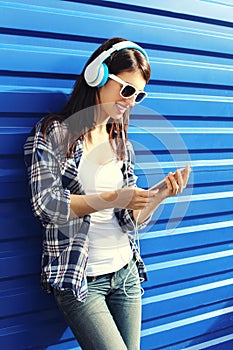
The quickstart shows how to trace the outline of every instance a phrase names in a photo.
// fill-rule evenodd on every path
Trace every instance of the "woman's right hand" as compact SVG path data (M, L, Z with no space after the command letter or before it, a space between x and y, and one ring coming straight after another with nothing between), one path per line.
M153 202L154 198L158 192L157 190L150 191L135 187L127 187L116 191L117 196L115 201L116 205L113 206L115 207L128 209L137 210L143 210Z

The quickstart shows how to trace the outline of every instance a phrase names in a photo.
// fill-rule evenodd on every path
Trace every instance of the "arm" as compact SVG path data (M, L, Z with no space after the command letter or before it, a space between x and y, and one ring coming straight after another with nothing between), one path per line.
M61 135L61 126L55 123L51 126L49 135L45 141L44 137L40 130L40 122L35 127L33 131L29 136L24 146L24 159L28 170L29 186L32 208L34 215L41 219L43 224L46 223L52 223L60 225L66 223L69 218L70 207L70 191L67 187L63 187L62 178L62 172L61 163L58 152L59 148L59 143L62 147L62 144L59 139Z
M66 223L70 218L83 216L99 210L118 207L122 208L131 207L135 209L143 208L142 202L148 200L140 195L143 190L129 188L93 195L85 195L81 185L78 180L77 169L75 165L66 161L66 148L64 143L65 135L65 128L57 122L54 122L48 131L47 139L45 140L40 130L40 124L36 125L33 133L28 138L24 147L24 157L28 172L31 201L33 212L44 223L53 223L59 225Z
M131 209L140 210L144 209L146 205L151 202L154 195L154 193L150 191L137 188L133 187L129 187L118 190L100 193L101 194L87 195L81 195L71 194L70 196L71 202L70 200L71 217L81 216L105 209L114 208Z
M71 194L70 197L71 201L70 202L70 217L72 218L76 216L83 216L97 211L106 209L111 208L113 208L117 198L117 191L111 191L109 192L105 192L100 194L90 195L81 195Z
M133 210L133 218L140 224L151 216L165 198L181 193L186 186L190 171L189 166L186 166L183 177L178 169L175 174L169 173L166 179L167 188L159 192L155 191L145 190L135 187L124 188L116 191L111 191L93 195L70 195L71 200L70 205L72 216L81 216L105 209L112 208L119 208Z

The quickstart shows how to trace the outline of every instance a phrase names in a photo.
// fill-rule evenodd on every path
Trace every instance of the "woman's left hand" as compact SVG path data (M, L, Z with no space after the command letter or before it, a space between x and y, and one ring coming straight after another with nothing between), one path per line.
M191 170L191 168L187 165L182 173L181 172L180 170L176 170L175 174L170 172L167 176L165 180L167 185L167 187L164 191L164 195L167 197L174 196L181 193L186 186L188 181Z

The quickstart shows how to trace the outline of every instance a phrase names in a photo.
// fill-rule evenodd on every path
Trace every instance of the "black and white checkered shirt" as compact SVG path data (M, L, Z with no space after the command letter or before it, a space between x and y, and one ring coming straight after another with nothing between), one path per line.
M70 219L70 194L85 194L79 179L78 172L79 163L83 152L83 141L78 139L72 158L68 158L65 150L64 143L67 133L67 128L65 124L54 121L47 131L47 136L45 139L41 131L41 120L35 126L31 133L28 137L24 147L25 162L27 167L28 173L31 203L33 212L41 221L44 228L42 263L42 286L46 291L51 292L51 287L64 290L71 289L78 300L85 301L87 293L87 284L85 270L88 257L88 231L90 223L90 215ZM146 271L145 266L141 258L136 244L130 232L134 230L135 223L131 210L115 208L114 211L119 224L124 232L128 235L141 278L146 280ZM123 162L122 172L123 176L123 186L136 186L136 178L134 174L134 153L131 143L127 141L127 149L128 159ZM140 229L147 225L149 219L138 227Z

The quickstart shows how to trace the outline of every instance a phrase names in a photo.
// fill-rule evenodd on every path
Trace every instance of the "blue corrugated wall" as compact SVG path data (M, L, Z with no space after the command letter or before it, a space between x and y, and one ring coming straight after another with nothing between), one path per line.
M229 0L164 1L160 0L108 1L76 1L42 0L0 1L0 72L0 180L1 280L1 349L8 350L37 349L79 349L70 331L66 326L56 308L52 297L43 293L40 289L39 275L40 271L41 237L40 225L32 216L28 198L26 175L22 155L22 147L26 137L33 124L47 112L59 110L70 92L75 79L92 51L107 38L121 36L140 44L149 52L152 68L152 77L148 86L149 98L134 112L131 120L130 135L136 149L138 182L140 186L147 187L161 178L163 173L189 162L193 171L188 187L179 199L171 198L160 209L141 238L141 251L149 271L149 281L144 284L142 335L142 350L163 349L168 350L233 349L233 210L232 206L233 182L233 24L233 3Z

